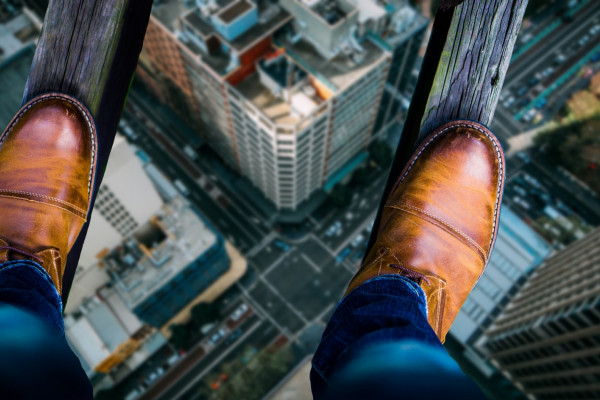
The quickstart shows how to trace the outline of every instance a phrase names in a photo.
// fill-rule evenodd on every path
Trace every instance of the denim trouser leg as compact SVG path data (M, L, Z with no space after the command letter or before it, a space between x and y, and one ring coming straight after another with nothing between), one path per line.
M314 399L394 399L463 398L473 399L484 398L479 389L460 369L453 359L448 355L427 321L427 311L425 294L415 282L398 275L385 275L372 279L359 286L338 304L326 328L312 362L311 383Z
M44 269L35 262L18 260L0 264L0 399L92 399L92 389L89 381L78 360L69 347L65 339L61 299L50 277Z

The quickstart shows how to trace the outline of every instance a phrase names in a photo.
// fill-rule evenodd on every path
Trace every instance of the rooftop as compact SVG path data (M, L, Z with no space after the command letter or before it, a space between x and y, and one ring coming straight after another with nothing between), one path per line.
M22 50L23 48L32 43L37 39L39 33L30 19L25 14L21 14L5 23L0 23L0 64Z
M276 57L270 60L268 56L259 61L257 71L251 74L239 84L236 87L239 92L256 107L261 110L264 115L277 125L295 125L311 117L313 111L323 103L323 99L319 95L305 70L301 68L280 49L281 53Z
M362 51L354 51L347 53L341 52L331 60L327 60L322 57L308 41L301 39L293 43L285 33L278 33L275 38L277 45L285 49L287 54L304 69L324 84L331 90L335 92L343 90L359 79L365 74L369 72L386 54L383 50L369 39L363 40L360 44Z
M166 204L160 212L149 222L141 227L130 237L124 240L123 245L116 248L103 259L102 263L106 265L109 273L117 283L116 288L125 303L132 309L204 253L216 243L217 238L214 232L210 230L184 199L178 197Z
M246 0L239 0L223 10L217 14L217 17L226 23L230 23L254 7L254 4Z
M404 4L393 10L394 14L393 18L383 35L386 41L393 46L412 38L416 31L423 29L429 24L429 20L425 16L418 12L408 4ZM367 2L372 0L353 0L358 3ZM389 7L395 7L390 4Z
M289 13L276 4L263 2L258 2L258 21L247 29L244 33L229 41L221 34L217 30L211 21L209 13L228 24L254 7L255 3L249 0L224 0L208 1L205 10L196 7L194 2L182 0L167 0L153 8L153 15L172 32L177 34L179 38L191 52L198 56L217 73L222 76L232 71L236 64L231 61L229 53L223 50L222 46L231 49L234 53L241 54L250 46L261 39L269 36L276 30L292 19ZM216 41L209 49L203 49L200 43L195 43L197 39L205 41L210 38ZM183 34L185 25L190 27L193 32L197 34L198 38L190 38Z
M323 19L330 25L335 25L346 17L347 13L340 5L336 0L327 0L325 1L319 2L314 6L313 11Z

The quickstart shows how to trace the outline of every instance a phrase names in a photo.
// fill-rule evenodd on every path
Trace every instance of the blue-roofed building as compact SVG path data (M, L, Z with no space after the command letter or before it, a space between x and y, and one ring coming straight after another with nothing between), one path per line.
M524 279L531 271L542 263L552 250L551 245L547 242L522 220L509 208L509 207L504 206L501 213L498 232L493 252L485 271L461 309L449 333L462 344L469 345L475 341L500 313L503 307L511 296L516 283Z
M110 253L103 260L120 296L126 304L140 320L154 327L161 328L186 306L230 270L231 261L226 250L224 239L183 199L176 198L163 207L161 211L145 225L140 227L127 239Z

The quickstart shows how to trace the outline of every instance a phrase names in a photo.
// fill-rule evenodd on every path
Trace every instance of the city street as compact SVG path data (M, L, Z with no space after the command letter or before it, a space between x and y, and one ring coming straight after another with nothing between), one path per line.
M269 218L216 171L207 160L193 154L200 149L196 145L191 152L185 148L190 146L187 136L158 109L132 88L122 120L136 133L125 136L172 182L180 181L178 189L210 223L243 253L248 261L248 273L237 283L230 305L246 303L254 313L241 326L244 334L234 342L225 340L206 350L206 354L191 364L184 374L157 381L144 395L143 399L196 399L199 388L206 388L205 376L219 370L223 364L243 355L248 348L262 349L282 337L308 349L316 343L305 340L305 334L316 326L323 328L349 280L360 264L387 177L382 171L353 194L351 205L344 209L324 209L318 216L308 217L310 229L303 237L292 240L285 237L273 226ZM545 22L552 30L535 25L531 30L530 44L521 43L508 73L492 127L503 140L529 129L534 121L527 122L524 117L543 98L550 103L556 98L564 99L578 79L572 72L586 56L597 50L598 37L574 47L600 20L600 3L582 0L572 12L573 21L567 24L551 13L547 13ZM543 168L521 158L514 157L509 161L508 180L514 182L529 174L540 177L547 173ZM572 201L564 200L565 204L592 219L598 210L580 208ZM526 217L526 212L514 190L510 188L508 200ZM561 190L539 178L550 195L564 197ZM556 108L537 107L545 119ZM585 204L586 199L575 199Z
M577 82L582 79L575 74L582 68L582 61L599 52L600 30L594 35L590 34L591 29L600 24L600 3L596 1L582 0L571 10L573 19L571 22L561 21L560 17L550 12L546 20L538 23L541 27L533 26L532 33L521 36L528 39L525 44L518 38L521 50L517 49L507 73L500 100L491 127L503 140L532 128L535 124L547 121L564 103L569 94L577 88ZM539 112L541 117L532 116Z
M263 215L231 188L214 176L200 160L194 160L181 149L185 146L183 137L142 102L136 102L136 95L133 90L122 120L137 134L127 138L172 182L180 180L187 189L187 198L212 225L232 242L248 259L250 272L238 284L239 292L237 301L244 301L254 310L253 323L245 322L243 339L230 346L222 343L213 348L185 373L165 386L164 380L156 383L161 390L151 387L143 398L169 399L176 398L187 398L205 384L204 377L230 357L239 356L248 345L260 349L281 335L299 344L304 331L316 323L323 327L363 256L364 249L386 177L383 173L354 195L351 205L345 210L331 210L319 221L311 219L315 230L292 244L269 227ZM337 223L341 226L333 236L327 232L331 225Z

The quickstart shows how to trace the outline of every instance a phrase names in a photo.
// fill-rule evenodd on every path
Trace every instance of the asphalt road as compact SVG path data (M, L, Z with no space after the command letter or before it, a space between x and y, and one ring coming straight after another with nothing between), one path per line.
M218 371L223 362L240 355L247 346L262 348L279 336L284 335L291 341L300 343L308 327L318 324L323 327L363 256L364 248L386 179L386 174L381 173L363 188L357 191L350 206L343 210L331 210L317 220L312 219L314 230L301 240L286 242L268 223L267 218L239 193L214 177L210 166L202 159L194 160L181 150L187 143L187 138L154 107L132 90L124 118L137 134L137 138L129 140L149 155L155 165L172 181L179 179L189 190L188 200L225 236L248 258L249 272L238 284L233 303L243 301L251 307L255 314L244 326L245 334L239 341L231 344L221 343L214 347L185 374L174 380L158 398L163 399L189 398L204 382L203 377L212 371ZM591 1L575 15L575 21L569 24L562 24L526 53L519 57L509 70L505 84L505 98L534 77L544 66L552 64L558 48L568 59L539 85L546 86L563 71L576 63L579 56L588 46L570 52L573 41L582 36L596 23L594 19L600 15L600 3ZM527 129L527 125L514 119L515 111L499 105L492 127L503 140ZM336 224L341 225L332 235L331 227ZM541 86L530 90L544 90Z
M553 13L549 13L546 19L538 21L538 25L531 28L532 36L530 41L535 42L538 34L544 36L512 62L508 70L501 97L491 126L501 139L505 140L512 136L530 129L535 125L534 120L528 123L514 118L535 106L537 97L557 82L562 82L561 78L585 56L589 54L598 44L600 40L600 32L592 36L588 33L593 26L600 24L600 2L592 0L583 5L573 16L573 22L563 22ZM566 98L565 93L565 87L569 88L573 82L568 80L551 91L547 97L548 111L541 109L543 118L538 123L546 121L559 106L551 107L558 101L564 102ZM577 42L586 35L590 36L588 42L582 46ZM543 35L544 29L553 24L557 25L554 29ZM512 97L516 98L511 106L505 107L506 101ZM553 70L544 77L540 76L549 66ZM560 53L566 58L562 63L557 62L557 58Z
M127 139L148 155L153 163L172 181L179 179L189 190L188 200L204 215L215 228L231 240L240 251L248 257L250 271L239 284L239 298L251 306L259 322L240 343L228 346L224 343L207 350L207 354L184 374L168 384L168 389L161 394L150 398L167 399L186 398L188 392L204 384L203 376L217 369L229 357L238 355L243 348L249 346L261 348L280 335L285 335L291 340L300 342L303 331L315 323L324 325L354 272L358 250L348 243L362 231L366 241L368 237L368 227L374 216L385 180L383 174L355 194L352 205L340 213L332 210L320 221L314 221L315 231L296 243L285 242L268 224L262 215L224 183L211 179L212 174L200 160L193 160L180 149L184 146L183 135L173 131L173 126L166 123L152 107L138 100L133 91L123 117L136 135ZM328 226L339 219L344 229L337 235L328 237L325 232ZM352 247L354 262L349 258L337 263L336 258L346 246ZM276 242L288 247L285 251ZM222 196L225 201L217 199Z

